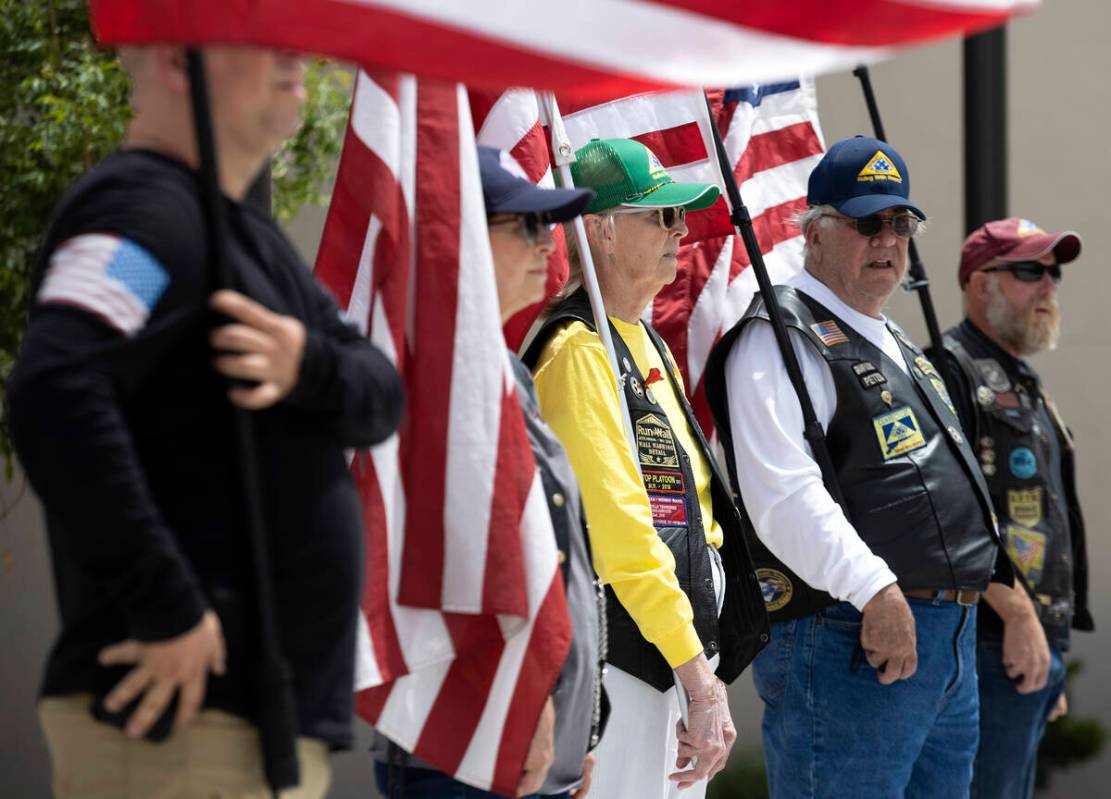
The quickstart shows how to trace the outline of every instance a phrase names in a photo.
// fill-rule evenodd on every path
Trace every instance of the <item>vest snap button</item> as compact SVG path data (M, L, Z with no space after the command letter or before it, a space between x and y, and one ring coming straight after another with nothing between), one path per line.
M560 564L566 563L567 558L566 553L562 550L558 550L558 560Z
M706 650L712 654L717 653L718 649L718 645L716 641L711 641L706 645Z
M551 500L553 505L557 507L563 507L565 503L565 498L561 493L557 492L552 495Z

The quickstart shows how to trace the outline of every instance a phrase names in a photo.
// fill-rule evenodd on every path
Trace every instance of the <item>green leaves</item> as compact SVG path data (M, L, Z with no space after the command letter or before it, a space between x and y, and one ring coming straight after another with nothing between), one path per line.
M303 205L327 205L341 149L350 102L352 74L329 62L313 62L309 67L306 77L307 100L302 114L302 124L298 134L287 141L273 159L271 170L274 186L272 202L274 215L283 222L291 219Z
M0 403L25 325L30 273L35 253L55 204L72 182L120 145L130 116L128 76L112 52L99 47L90 35L85 0L0 0L0 187L0 357ZM324 204L341 147L349 102L351 75L332 63L312 63L306 79L307 98L301 130L276 155L272 166L274 211L280 219L290 219L303 204ZM0 456L11 456L6 418L0 405Z

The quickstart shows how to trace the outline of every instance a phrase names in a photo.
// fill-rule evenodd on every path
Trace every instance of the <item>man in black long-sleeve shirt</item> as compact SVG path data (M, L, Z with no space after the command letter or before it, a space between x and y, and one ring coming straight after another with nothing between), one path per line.
M144 796L158 786L181 784L180 796L247 795L262 787L257 738L249 723L257 714L257 629L230 402L254 412L282 653L293 670L303 797L323 796L328 780L326 749L349 746L357 611L363 560L358 496L349 478L342 449L376 444L397 429L401 404L400 383L390 362L340 316L274 223L241 204L247 188L269 154L293 130L304 94L302 60L261 50L212 47L206 55L236 291L212 292L207 236L198 190L182 49L151 46L122 53L133 80L133 116L125 146L73 186L54 213L33 279L30 324L9 386L10 416L17 452L46 510L63 629L47 663L40 713L54 762L55 792L59 797ZM156 748L140 741L176 696L177 706L170 743ZM93 704L102 718L125 710L126 737L88 715Z

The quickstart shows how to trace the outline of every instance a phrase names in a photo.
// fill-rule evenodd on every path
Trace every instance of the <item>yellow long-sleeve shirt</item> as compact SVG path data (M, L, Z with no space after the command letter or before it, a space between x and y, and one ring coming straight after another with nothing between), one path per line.
M555 333L542 350L534 374L543 417L563 443L580 485L596 569L603 582L610 585L647 640L654 644L673 668L689 660L704 649L694 628L691 604L676 580L674 558L653 527L651 507L625 434L616 387L600 337L580 322L570 322ZM678 400L666 377L650 386L683 449L688 453L707 542L718 548L724 536L712 513L710 468ZM675 371L672 362L665 364L640 323L632 324L610 317L643 376L653 369Z

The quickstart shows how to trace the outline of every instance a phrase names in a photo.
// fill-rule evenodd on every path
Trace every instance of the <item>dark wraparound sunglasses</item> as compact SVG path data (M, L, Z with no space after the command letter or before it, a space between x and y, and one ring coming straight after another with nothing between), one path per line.
M921 221L911 213L899 213L887 219L875 214L859 218L853 218L830 214L824 214L823 216L835 219L850 227L854 227L860 235L870 238L879 234L885 225L890 224L894 233L901 238L908 238L916 234Z
M513 224L519 224L523 236L530 245L536 245L542 229L550 229L548 218L546 214L532 212L528 213L517 213L514 217L488 221L488 225Z
M1061 266L1056 264L1049 265L1030 261L1023 261L999 265L980 270L986 272L1009 272L1017 279L1023 282L1034 283L1041 281L1044 275L1048 272L1053 283L1059 283L1062 277Z

